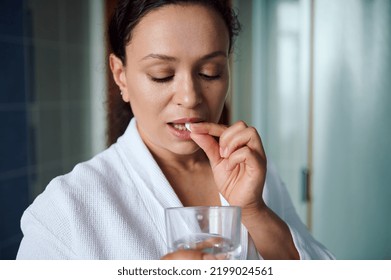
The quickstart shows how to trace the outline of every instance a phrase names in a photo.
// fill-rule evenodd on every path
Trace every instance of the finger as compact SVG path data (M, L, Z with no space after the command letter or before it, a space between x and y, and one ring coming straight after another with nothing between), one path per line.
M263 168L261 167L266 167L266 158L263 158L259 156L256 152L252 151L249 147L245 146L233 152L227 160L226 170L229 171L233 170L233 169L240 164L246 164L246 168L252 169L251 168L259 170Z
M217 258L212 255L207 253L205 253L199 250L180 250L167 254L161 258L161 260L208 260L215 259Z
M223 244L224 240L222 237L212 237L207 239L202 242L197 243L196 245L196 249L201 250L209 248L218 247L219 247Z
M219 140L219 143L221 151L221 156L225 158L230 156L230 154L241 147L246 146L264 156L264 151L261 139L257 131L254 127L246 127L241 124L236 124L226 130L221 136Z
M200 146L200 147L205 153L209 159L212 168L218 164L221 160L219 149L219 145L215 139L211 135L207 134L198 134L191 132L190 136L195 143Z
M202 123L191 123L190 125L190 129L192 133L201 134L207 134L218 137L227 129L227 126L220 124L204 122L200 122Z

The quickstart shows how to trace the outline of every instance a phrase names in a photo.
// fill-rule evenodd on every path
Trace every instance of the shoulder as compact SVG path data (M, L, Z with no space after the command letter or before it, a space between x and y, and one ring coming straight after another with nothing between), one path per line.
M37 217L43 217L47 220L55 219L53 214L58 214L57 218L61 216L68 217L79 214L86 209L93 209L111 201L116 195L125 185L129 188L131 184L127 179L126 172L121 159L116 150L115 145L109 148L88 161L77 164L72 171L67 174L54 178L45 189L34 201L27 210L31 214Z
M91 159L85 162L80 163L75 166L72 171L67 174L54 178L47 187L44 193L52 193L54 194L64 192L70 192L78 193L89 192L101 188L106 188L113 185L117 185L123 176L122 162L116 151L115 146L114 145Z
M21 222L22 231L26 237L39 235L41 239L52 240L56 247L66 248L59 251L64 252L73 252L72 255L90 257L87 248L84 252L82 247L89 242L94 242L94 234L98 235L105 231L111 231L107 223L114 220L119 213L126 212L129 203L138 198L138 194L132 191L132 185L114 145L88 161L76 165L70 173L54 178L43 191L24 212ZM87 237L93 241L83 240Z
M95 156L91 159L85 162L77 164L71 172L62 176L57 177L53 181L65 182L72 185L76 180L79 185L80 183L89 185L106 184L121 177L123 163L117 151L116 143L104 151Z

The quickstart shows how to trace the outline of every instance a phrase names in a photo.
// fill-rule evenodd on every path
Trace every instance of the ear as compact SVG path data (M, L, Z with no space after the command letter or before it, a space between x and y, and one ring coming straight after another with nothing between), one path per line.
M129 102L129 97L127 84L125 71L125 67L122 62L118 57L113 54L110 54L109 59L110 67L113 74L113 77L115 82L118 86L120 89L122 93L122 98L124 102Z

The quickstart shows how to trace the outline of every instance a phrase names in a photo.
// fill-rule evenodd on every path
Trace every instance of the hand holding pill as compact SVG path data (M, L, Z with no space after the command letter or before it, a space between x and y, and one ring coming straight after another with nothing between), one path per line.
M191 131L191 139L201 147L209 158L216 184L220 192L231 205L241 206L244 210L263 206L262 193L266 175L266 158L261 139L256 129L252 127L248 127L244 122L238 122L228 127L223 125L212 123L203 122L197 123L186 124L186 128Z

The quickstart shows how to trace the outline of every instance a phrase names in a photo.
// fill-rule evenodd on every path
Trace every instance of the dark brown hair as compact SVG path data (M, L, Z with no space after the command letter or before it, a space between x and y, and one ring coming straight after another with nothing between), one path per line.
M229 34L229 51L232 51L234 39L238 34L240 30L240 24L235 13L231 7L230 0L118 0L117 5L111 18L109 25L108 34L110 46L110 52L120 58L123 64L126 65L126 45L131 41L132 32L135 27L145 15L155 9L171 4L199 4L207 6L218 12L222 17L227 27ZM134 116L128 103L123 102L118 90L109 90L108 103L108 144L110 145L116 141L118 137L122 135L128 125L130 120ZM229 120L229 112L225 105L220 119L220 123L228 124Z

